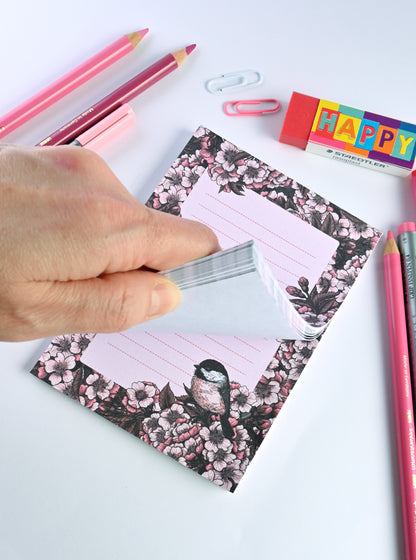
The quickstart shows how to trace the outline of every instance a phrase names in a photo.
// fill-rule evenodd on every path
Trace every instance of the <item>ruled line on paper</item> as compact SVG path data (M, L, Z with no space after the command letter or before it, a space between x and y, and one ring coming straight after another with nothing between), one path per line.
M163 374L159 371L152 367L147 363L145 363L140 360L135 356L132 355L121 349L114 344L110 342L107 342L108 346L121 353L138 363L150 369L159 376L163 378L168 381L173 383L182 389L182 386L181 386L174 381L169 377ZM137 381L141 381L143 379L137 378L136 382Z
M248 231L242 227L234 223L212 209L200 203L199 202L199 206L209 213L211 213L221 220L225 221L249 236L250 236L261 244L267 246L272 250L288 259L304 269L309 270L310 268L309 266L299 261L291 256L287 254L255 235Z
M206 224L216 232L221 246L226 249L254 238L264 258L270 266L276 279L284 289L288 286L296 285L300 277L306 277L311 288L315 285L328 264L339 244L335 238L321 231L292 213L250 189L246 189L242 196L219 189L215 181L205 172L199 179L183 204L180 212L184 218L191 217ZM289 251L282 251L282 247L287 247Z
M201 219L199 215L192 214L188 217L197 221L211 228L215 233L227 238L233 242L237 245L241 242L240 241L232 237L217 227L217 224L213 225L207 221ZM296 281L299 276L290 270L286 268L279 263L277 263L268 257L263 258L275 269L274 272L276 280L282 284L284 284L283 278L276 276L276 269L279 269L285 272L289 275Z
M245 377L247 373L236 367L236 365L229 362L224 356L217 352L213 352L208 350L195 342L195 337L193 336L187 337L178 333L173 333L183 341L188 343L203 352L207 355L222 362L226 366L236 371L241 375ZM222 347L227 349L229 352L229 347ZM237 355L239 355L234 352L230 352ZM205 336L204 334L200 336ZM249 362L252 364L254 362Z
M233 338L242 344L251 348L253 351L260 352L260 350L259 348L254 346L248 342L249 341L236 336L233 337Z
M153 333L146 331L147 336L148 336L167 347L171 350L185 358L188 359L190 358L189 353L188 355L181 351L176 347L172 345L167 343L165 339L164 341L163 338L157 336ZM194 358L193 361L197 361ZM161 336L163 337L163 333Z
M240 353L236 351L231 349L230 347L225 345L218 340L213 337L209 335L205 335L207 339L214 342L220 346L226 349L240 358L246 361L251 364L253 364L253 362Z
M184 393L184 385L189 386L197 364L206 359L215 359L224 365L228 372L230 381L237 382L253 390L279 346L276 340L259 338L247 341L233 337L208 337L204 335L188 335L180 333L152 333L131 329L122 333L106 334L97 334L82 355L82 362L127 389L135 382L140 381L153 382L160 389L169 382L174 393L179 396Z
M128 340L135 345L141 348L155 357L173 367L177 369L186 375L190 376L191 378L191 374L178 366L178 365L169 360L165 359L161 354L153 351L143 344L139 343L138 341L133 339L129 337L124 333L120 333L121 336ZM164 341L162 344L165 345Z
M317 256L305 250L298 245L293 243L286 238L280 235L274 231L266 227L262 224L254 220L247 215L239 211L234 207L228 204L223 200L220 201L213 196L209 193L205 193L205 196L226 207L246 220L252 223L256 226L266 231L273 236L286 243L290 245L297 250L309 256L315 260Z
M214 230L218 235L218 233L234 242L236 245L240 243L240 241L232 237L228 234L218 228L217 225L214 226L208 222L201 219L200 216L194 215L196 214L191 214L190 217L191 218L209 227Z

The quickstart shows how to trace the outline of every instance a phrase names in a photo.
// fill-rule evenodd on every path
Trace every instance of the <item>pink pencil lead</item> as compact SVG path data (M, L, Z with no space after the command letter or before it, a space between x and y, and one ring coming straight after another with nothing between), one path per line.
M196 44L193 44L186 47L186 52L188 56L196 47Z

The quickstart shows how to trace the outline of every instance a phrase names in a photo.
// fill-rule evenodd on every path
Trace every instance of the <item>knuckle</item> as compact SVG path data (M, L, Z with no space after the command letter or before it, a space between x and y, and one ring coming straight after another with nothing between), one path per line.
M25 286L17 285L8 285L3 292L0 304L0 339L13 342L17 342L34 338L39 335L42 324L43 309L40 303L41 299L29 289Z
M126 286L123 287L115 291L110 297L107 302L106 308L104 312L104 320L110 329L122 331L131 327L140 321L133 321L132 312L133 309L137 309L137 294L135 294Z
M74 146L65 145L63 146L54 146L38 148L36 150L38 155L50 161L55 166L61 167L61 171L68 172L73 175L91 176L99 172L100 168L106 167L103 161L98 155L91 151L86 149Z

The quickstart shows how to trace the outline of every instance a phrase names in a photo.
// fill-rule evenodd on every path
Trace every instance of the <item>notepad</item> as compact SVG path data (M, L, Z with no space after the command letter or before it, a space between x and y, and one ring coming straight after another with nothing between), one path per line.
M55 338L32 370L33 374L201 476L230 491L234 491L318 344L324 344L324 333L368 260L381 235L376 229L206 128L199 127L146 204L152 208L201 221L216 230L223 252L163 273L181 285L183 300L176 312L119 334L74 334Z

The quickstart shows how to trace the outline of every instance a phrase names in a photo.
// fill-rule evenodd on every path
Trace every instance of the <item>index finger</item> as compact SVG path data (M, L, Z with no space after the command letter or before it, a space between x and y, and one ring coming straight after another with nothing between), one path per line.
M142 245L141 257L145 266L157 270L166 270L213 253L221 249L215 233L208 227L201 223L169 214L146 207L146 228L140 232Z

